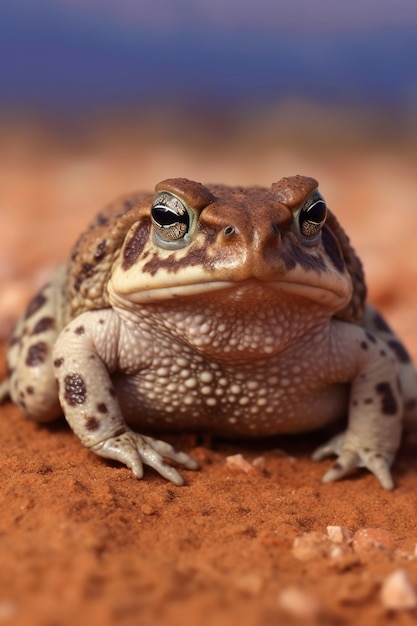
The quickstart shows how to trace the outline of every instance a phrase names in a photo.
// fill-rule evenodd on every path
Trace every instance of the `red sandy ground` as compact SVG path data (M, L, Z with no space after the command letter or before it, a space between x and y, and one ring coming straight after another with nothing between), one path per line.
M331 462L314 463L308 457L323 437L318 434L251 444L200 441L190 434L170 439L194 455L202 463L200 472L184 472L188 485L179 489L148 470L143 481L136 481L126 468L100 460L83 448L62 421L48 428L28 422L10 403L0 407L0 463L2 479L0 494L0 626L169 625L239 625L314 624L383 626L416 624L417 609L392 611L383 606L380 596L381 583L393 571L402 567L417 588L417 558L413 557L417 536L417 435L408 434L394 467L396 490L385 493L370 474L360 472L340 483L322 485L320 478ZM178 138L173 132L146 133L135 127L88 133L80 139L53 138L30 125L1 128L0 167L0 333L4 343L10 326L37 285L66 254L77 235L95 211L120 192L153 186L160 179L180 175L203 181L267 185L285 175L301 173L318 177L324 195L350 234L368 269L371 297L404 338L412 354L417 357L416 289L417 255L415 244L417 217L416 141L384 141L363 143L350 139L322 142L311 136L295 145L261 129L227 137L222 143L206 135ZM366 527L387 531L385 546L363 547L334 558L319 552L301 562L291 551L295 537L314 531L325 533L328 525L341 525L355 532ZM304 618L278 601L284 590L295 587L313 606ZM227 466L226 456L241 453L248 462L262 458L248 473Z

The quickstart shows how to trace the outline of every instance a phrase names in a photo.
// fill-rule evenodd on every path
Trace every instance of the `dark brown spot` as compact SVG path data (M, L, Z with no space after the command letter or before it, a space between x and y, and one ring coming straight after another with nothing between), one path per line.
M97 405L97 409L99 412L104 414L108 412L108 411L107 407L105 403L100 403L98 404Z
M85 329L84 326L79 326L75 329L74 333L78 335L83 335L85 333Z
M79 374L70 374L65 377L64 382L65 391L64 392L64 397L67 402L70 406L75 406L81 404L85 402L87 396L87 392L84 380Z
M54 328L55 326L55 320L51 317L42 317L36 324L32 331L32 334L36 334L41 333Z
M411 360L406 349L404 347L399 341L395 340L392 340L388 341L388 346L392 349L396 356L398 360L402 363L409 363Z
M101 319L101 317L98 321L98 323L102 325L103 323L104 325L104 319Z
M405 408L407 411L411 411L415 409L417 405L417 400L415 399L409 399L405 404Z
M81 267L81 271L79 273L76 277L74 283L74 290L79 291L83 282L87 279L93 277L96 272L96 267L92 264L87 262L83 262Z
M362 341L360 345L362 346L360 347L364 350L367 350L368 348L368 344L364 341Z
M47 357L48 353L48 345L44 342L39 342L31 346L30 345L26 358L26 365L33 367L44 363Z
M325 251L328 256L337 270L342 274L345 270L345 264L341 250L338 242L336 238L333 234L330 228L325 226L322 232L322 240Z
M376 329L382 332L392 332L389 326L384 319L379 313L375 313L374 317L373 318L373 322L374 324Z
M371 333L367 332L365 333L368 340L372 343L376 343L376 339Z
M48 301L42 292L40 292L32 299L28 306L26 310L25 317L27 319L33 315L35 313Z
M102 213L99 213L96 218L96 225L101 226L105 226L109 223L109 219Z
M143 267L143 271L152 275L155 275L160 268L164 268L169 273L176 273L185 267L200 265L208 268L212 267L213 261L211 257L207 253L208 245L200 248L195 248L191 250L183 257L177 260L174 253L165 258L160 257L156 252L152 257Z
M95 431L99 429L100 427L100 421L95 417L88 417L86 420L86 429L91 432L91 431Z
M97 262L101 260L105 257L105 254L106 240L102 240L97 246L96 251L94 255L94 258Z
M373 398L366 398L364 401L365 404L372 404L373 402Z
M26 387L26 391L29 395L33 395L34 391L34 387L32 386L28 386Z
M123 253L123 259L122 266L124 270L129 269L136 262L144 248L149 238L150 230L150 225L148 221L139 223L136 229L130 239L125 245Z
M307 253L298 243L282 253L282 258L288 270L292 269L299 265L306 270L313 270L322 271L326 269L325 262L321 256L317 256Z
M61 367L64 362L64 358L56 358L53 363L55 367L59 368L60 367Z
M381 356L384 357L386 356L386 352L385 350L381 350L380 353Z
M381 409L383 414L389 415L393 415L397 414L398 410L398 405L395 397L392 390L390 383L386 382L382 382L377 384L375 388L376 392L380 395L382 404Z
M116 392L114 388L110 386L108 390L110 395L114 397L116 396Z

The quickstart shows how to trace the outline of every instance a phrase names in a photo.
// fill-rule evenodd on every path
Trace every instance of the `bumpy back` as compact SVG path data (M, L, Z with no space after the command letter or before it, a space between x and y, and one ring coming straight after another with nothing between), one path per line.
M153 195L146 193L136 193L119 199L100 212L88 228L80 237L74 247L68 269L66 284L66 302L64 314L66 323L78 315L89 310L95 310L109 307L108 293L106 286L110 277L112 267L120 251L124 239L128 231L133 224L144 217Z

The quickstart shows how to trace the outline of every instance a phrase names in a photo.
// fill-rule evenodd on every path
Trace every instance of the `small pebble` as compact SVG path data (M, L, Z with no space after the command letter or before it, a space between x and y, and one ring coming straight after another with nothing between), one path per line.
M302 619L313 619L318 617L322 611L322 607L320 601L314 596L294 586L290 586L281 590L277 599L279 607L291 616Z
M347 543L351 542L353 536L350 530L342 526L327 526L327 534L330 540L336 543Z
M256 457L252 462L252 466L256 468L261 469L265 468L266 462L265 457L263 456L258 456L260 457Z
M363 528L356 532L353 537L353 547L356 552L372 549L378 549L385 550L390 552L394 550L395 546L393 537L390 533L382 529L374 528Z
M227 467L233 469L241 471L248 473L253 470L253 466L249 462L245 460L242 454L237 454L235 455L231 455L226 457L226 463Z
M295 558L301 561L305 561L314 560L323 557L329 557L334 546L330 539L323 533L313 531L299 536L294 539L292 552Z
M417 596L416 591L409 578L407 572L403 569L397 569L388 576L383 582L381 590L381 601L385 608L393 610L401 610L414 609L417 605Z
M338 559L346 555L351 553L351 548L349 544L332 541L328 536L323 533L313 531L296 537L293 543L293 553L294 557L301 561L307 561L325 557L325 558Z

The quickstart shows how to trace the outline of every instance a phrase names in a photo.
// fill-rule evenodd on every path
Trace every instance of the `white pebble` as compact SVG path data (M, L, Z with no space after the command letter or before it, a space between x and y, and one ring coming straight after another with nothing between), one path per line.
M280 608L290 615L302 619L317 618L322 610L321 604L317 598L306 592L294 586L293 586L282 589L278 596L278 604Z
M330 540L336 543L347 543L351 541L353 536L351 532L346 528L342 526L327 526L327 534Z
M416 591L408 576L407 572L403 569L397 569L388 576L383 582L381 590L381 601L385 608L393 610L397 610L414 609L417 605L417 596Z
M250 472L253 468L249 462L245 460L241 453L240 454L232 455L226 457L226 463L227 467L238 470L243 471L246 473Z

